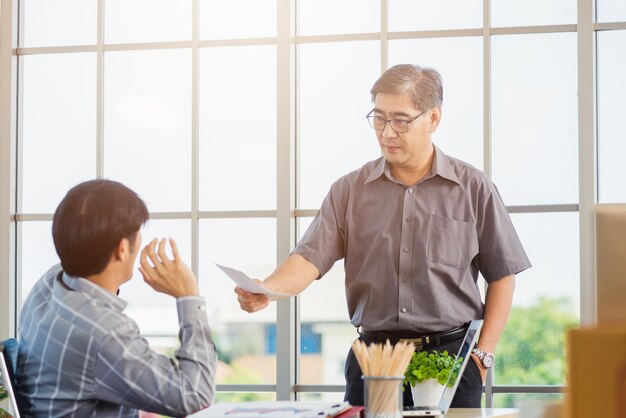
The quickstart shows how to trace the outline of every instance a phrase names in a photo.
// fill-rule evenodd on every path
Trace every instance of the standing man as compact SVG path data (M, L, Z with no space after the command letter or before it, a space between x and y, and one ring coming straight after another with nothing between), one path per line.
M18 330L20 337L17 373L18 390L24 400L24 415L35 417L137 417L140 410L173 416L185 416L211 404L214 398L215 384L216 350L210 334L204 299L199 296L197 282L193 273L180 258L175 242L170 239L173 260L165 252L165 240L153 240L142 250L140 271L146 281L154 290L175 297L178 311L181 346L175 353L176 362L151 350L134 321L123 313L127 303L117 296L121 285L131 279L134 265L141 243L140 227L148 220L148 211L143 201L131 190L119 183L105 180L95 180L79 184L69 191L55 211L52 228L54 244L62 264L53 267L38 280L26 300L20 318Z
M359 338L368 343L411 339L419 350L446 350L457 353L469 320L484 318L484 324L479 340L453 401L452 407L479 407L486 373L493 364L497 344L510 313L516 274L528 268L530 264L495 185L480 171L466 163L446 155L431 142L441 120L443 91L440 74L433 69L405 64L394 66L383 73L371 89L374 107L366 117L375 131L383 156L342 177L333 184L313 222L292 253L262 284L269 289L280 292L297 294L330 270L335 261L344 258L345 284L350 320L360 333ZM354 355L350 350L345 365L346 387L345 399L355 405L363 405L362 374ZM253 294L236 287L241 309L251 312L264 308L270 301L265 295ZM484 305L477 285L479 273L485 278L488 286ZM411 390L404 390L404 405L412 405Z

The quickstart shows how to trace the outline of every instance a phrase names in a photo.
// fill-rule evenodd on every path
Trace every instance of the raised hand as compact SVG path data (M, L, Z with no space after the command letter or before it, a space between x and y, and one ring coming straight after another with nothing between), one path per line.
M162 239L159 241L155 238L142 250L140 260L140 265L139 269L146 283L158 292L167 294L176 298L184 296L197 296L199 293L197 281L193 271L181 260L177 246L174 240L169 237L169 241L173 256L170 260L165 251L165 246L168 239Z

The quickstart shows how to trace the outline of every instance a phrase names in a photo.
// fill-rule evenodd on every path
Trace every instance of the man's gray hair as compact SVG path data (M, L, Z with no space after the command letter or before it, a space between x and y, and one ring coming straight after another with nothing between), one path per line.
M398 94L409 94L416 108L423 111L433 108L441 108L443 97L442 77L435 69L409 64L398 64L386 70L374 84L370 92L374 103L377 93Z

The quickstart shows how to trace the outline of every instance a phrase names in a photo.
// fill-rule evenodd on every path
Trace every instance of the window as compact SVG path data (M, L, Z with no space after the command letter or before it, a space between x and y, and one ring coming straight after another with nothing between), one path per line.
M575 34L560 34L506 35L492 37L492 103L493 179L498 186L506 204L511 205L574 203L578 201L577 100Z
M313 209L318 208L333 182L342 175L358 168L366 162L379 157L379 148L364 116L372 109L369 92L373 79L377 78L380 69L378 44L371 41L299 45L298 51L299 61L298 85L297 89L299 108L298 128L299 208ZM318 62L334 62L332 66L318 66Z
M22 92L22 149L20 155L22 166L21 186L22 190L21 211L28 213L51 213L70 187L79 182L95 177L96 147L96 59L95 53L78 53L74 54L49 54L22 56L21 61L25 83Z
M372 106L369 89L382 70L399 62L413 62L439 69L444 79L443 122L433 141L446 152L484 170L498 186L534 267L519 276L511 319L499 347L500 358L487 391L486 405L510 406L530 395L524 385L542 385L540 396L558 397L564 383L563 341L537 338L538 331L560 334L569 326L593 320L593 299L583 290L593 283L592 227L588 225L589 211L595 202L624 202L626 196L620 184L623 124L618 105L626 92L622 78L626 65L622 51L626 38L626 10L621 0L596 0L597 21L575 1L448 1L445 6L422 1L287 0L62 0L3 1L0 63L1 109L15 99L14 120L4 111L0 125L1 235L16 239L0 252L2 317L14 318L33 283L57 260L50 234L52 214L65 192L76 183L99 176L119 180L137 191L146 200L152 216L143 232L144 242L157 235L176 238L184 258L197 273L222 362L217 380L222 399L284 399L295 390L300 399L342 399L343 361L356 332L347 318L341 261L294 302L282 301L252 316L241 311L232 292L234 285L214 264L231 266L262 279L288 254L313 218L333 181L381 155L365 116ZM177 345L176 307L170 298L152 292L138 274L121 291L143 332L160 351L170 353ZM595 76L579 69L592 55ZM531 353L518 351L529 340L535 345ZM595 101L598 109L586 114L581 108ZM595 156L580 152L597 146L597 174ZM14 325L3 319L0 330L13 330ZM580 126L597 126L597 144L593 133ZM544 328L527 328L527 317ZM280 361L294 352L295 364ZM19 19L10 16L19 7Z

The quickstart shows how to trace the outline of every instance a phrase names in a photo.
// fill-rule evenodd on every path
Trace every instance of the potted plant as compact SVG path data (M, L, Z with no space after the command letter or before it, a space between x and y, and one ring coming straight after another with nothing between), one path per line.
M451 355L446 351L442 351L433 350L431 351L422 351L414 353L408 366L405 372L404 383L409 383L411 386L414 405L419 406L428 406L437 405L439 401L445 385L449 377L452 372L459 372L452 369L454 364L456 355Z

